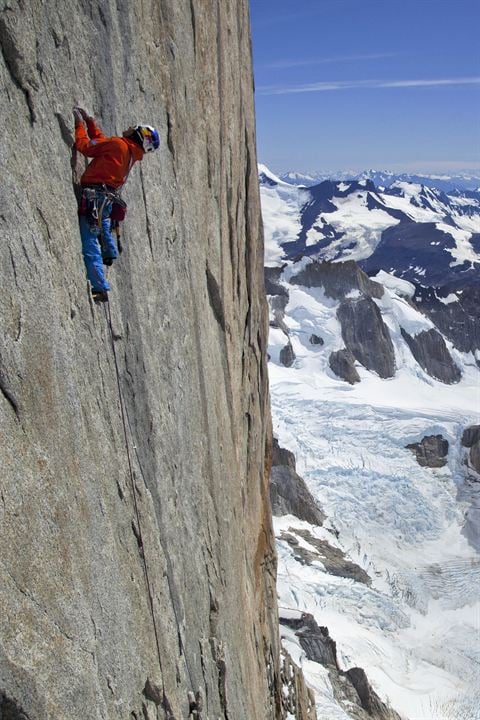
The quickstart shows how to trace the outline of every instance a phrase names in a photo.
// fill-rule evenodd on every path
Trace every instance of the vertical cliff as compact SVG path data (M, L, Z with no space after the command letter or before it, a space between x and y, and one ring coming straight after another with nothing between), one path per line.
M267 325L262 276L262 240L254 138L254 118L247 0L36 1L10 0L0 6L0 163L1 294L0 403L1 463L0 528L0 716L38 720L189 717L188 691L203 691L203 717L253 720L282 717L275 587L275 556L267 494L270 429L265 347ZM133 168L124 196L129 204L122 256L111 272L111 331L107 309L91 303L81 259L74 184L84 163L72 153L71 107L78 102L93 111L107 135L142 121L159 127L163 148Z

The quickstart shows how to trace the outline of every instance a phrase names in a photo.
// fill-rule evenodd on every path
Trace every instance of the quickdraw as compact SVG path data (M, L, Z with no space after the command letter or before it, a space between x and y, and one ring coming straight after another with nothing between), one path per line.
M104 208L106 203L112 203L110 215L112 232L116 235L117 244L119 253L122 253L122 245L120 239L120 222L124 220L127 210L127 205L125 201L121 199L118 193L109 189L104 184L97 187L84 187L82 191L78 212L80 216L85 216L91 227L98 228L100 244L102 241L102 221Z

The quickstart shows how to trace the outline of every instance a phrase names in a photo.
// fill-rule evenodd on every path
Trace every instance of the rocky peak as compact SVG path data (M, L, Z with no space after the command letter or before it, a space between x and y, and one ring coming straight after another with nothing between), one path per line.
M310 287L323 287L326 295L334 299L342 299L351 292L356 290L371 298L382 298L384 291L381 284L371 280L355 261L349 260L340 262L324 262L312 261L303 270L292 276L290 283Z

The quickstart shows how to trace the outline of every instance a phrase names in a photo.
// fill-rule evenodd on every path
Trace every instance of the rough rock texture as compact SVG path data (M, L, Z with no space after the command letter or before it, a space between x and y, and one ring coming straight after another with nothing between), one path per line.
M357 300L347 300L342 303L336 312L342 328L342 336L347 349L366 369L375 371L381 378L388 378L393 376L395 372L395 357L393 344L387 327L383 321L380 310L372 299L367 297L362 297Z
M464 447L468 448L468 464L480 475L480 425L473 425L465 429L463 433L461 442Z
M345 348L340 350L332 352L329 357L329 365L331 369L337 376L351 384L353 384L360 381L360 377L354 365L355 359L351 352Z
M266 361L267 314L263 291L263 255L255 149L248 7L247 0L153 0L147 3L11 0L0 12L1 151L0 216L1 329L0 380L1 491L0 496L0 711L5 717L65 720L188 717L190 705L186 692L203 688L205 717L241 720L282 717L275 581L276 561L268 495L269 418ZM110 274L113 339L108 332L107 309L90 303L81 256L74 183L85 164L71 152L71 108L76 101L94 112L108 135L139 121L159 126L162 149L133 168L125 194L129 204L123 255ZM115 360L125 412L122 424Z
M430 436L425 436L420 442L407 445L406 448L415 453L417 461L421 466L435 468L442 467L447 463L447 459L449 444L447 440L441 435L432 435Z
M348 716L355 720L402 720L398 714L379 698L371 686L363 669L359 668L352 668L346 671L340 670L336 652L336 644L329 634L328 628L319 626L313 616L303 612L300 618L281 618L281 624L294 630L306 655L307 659L322 664L327 668L335 699L343 708Z
M352 260L340 262L322 262L314 261L306 266L301 272L291 278L290 282L308 287L323 287L327 296L336 299L342 299L353 290L357 290L369 297L382 298L384 291L382 285L369 279L366 273Z
M437 330L433 329L421 332L414 336L409 335L402 327L401 332L416 360L425 372L435 379L447 384L452 384L458 382L461 378L461 372L454 362L448 350L443 338Z
M279 446L278 442L274 437L273 446L272 465L270 479L270 495L273 514L277 516L291 514L300 519L315 525L322 525L326 517L324 512L308 489L304 481L296 472L295 458L293 453Z

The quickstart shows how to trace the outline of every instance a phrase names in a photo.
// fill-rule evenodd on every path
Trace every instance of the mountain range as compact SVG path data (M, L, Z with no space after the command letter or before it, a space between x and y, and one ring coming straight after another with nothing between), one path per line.
M401 720L480 720L478 622L480 607L477 588L480 575L480 194L460 188L445 190L399 179L380 189L370 178L324 180L307 188L289 183L260 165L259 171L265 239L265 285L270 308L269 374L276 448L270 482L279 564L277 586L284 648L301 666L315 693L317 716L337 720L358 719Z
M452 175L447 173L435 174L407 173L398 173L382 170L369 169L361 172L349 171L318 172L304 173L293 171L288 171L280 175L280 179L291 184L309 186L315 185L325 180L371 180L378 187L388 187L397 182L411 182L447 192L454 189L467 190L473 190L480 189L480 169L473 171L465 171Z

